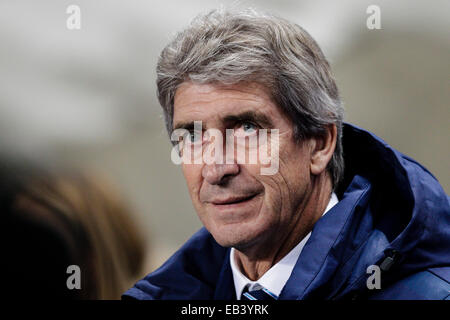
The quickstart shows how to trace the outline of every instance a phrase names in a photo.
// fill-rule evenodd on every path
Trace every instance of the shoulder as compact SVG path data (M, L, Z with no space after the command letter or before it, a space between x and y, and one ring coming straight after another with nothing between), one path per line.
M143 279L138 282L121 297L125 299L210 299L213 297L216 284L225 259L229 250L220 246L206 229L203 228L195 234L157 270L149 274Z
M369 299L398 300L450 300L450 266L431 268L415 273L395 282L386 288L379 291L373 294Z

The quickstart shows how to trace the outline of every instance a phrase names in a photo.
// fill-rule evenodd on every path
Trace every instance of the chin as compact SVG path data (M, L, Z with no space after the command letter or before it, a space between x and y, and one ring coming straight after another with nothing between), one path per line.
M264 232L253 232L249 233L248 227L244 225L240 226L232 225L224 226L220 228L213 230L208 229L218 244L224 247L231 247L235 248L239 250L244 249L250 246L256 242L258 242Z

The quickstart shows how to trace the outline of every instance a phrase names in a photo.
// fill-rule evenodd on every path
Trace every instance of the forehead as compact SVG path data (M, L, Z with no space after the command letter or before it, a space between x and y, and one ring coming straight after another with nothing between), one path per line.
M207 122L218 121L227 117L247 112L262 114L267 118L275 119L284 117L278 108L271 98L270 92L267 88L260 84L252 82L241 83L227 86L214 84L195 84L191 82L184 82L177 90L174 99L174 114L173 123L175 128L179 122L200 121Z

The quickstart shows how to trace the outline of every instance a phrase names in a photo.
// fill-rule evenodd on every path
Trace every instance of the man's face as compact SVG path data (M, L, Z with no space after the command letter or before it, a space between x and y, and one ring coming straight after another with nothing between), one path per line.
M185 82L177 89L174 101L174 129L181 127L190 127L194 121L202 121L203 130L214 128L222 132L225 141L225 129L233 129L236 136L256 134L260 129L279 129L279 169L274 175L261 175L261 163L251 164L242 164L236 161L229 164L207 163L197 164L182 164L183 173L185 177L193 204L202 222L219 244L243 249L258 244L273 243L288 236L300 219L305 197L310 189L310 155L309 144L295 142L293 135L293 124L272 100L269 91L262 85L255 83L242 83L231 86L223 86L208 84L201 85Z

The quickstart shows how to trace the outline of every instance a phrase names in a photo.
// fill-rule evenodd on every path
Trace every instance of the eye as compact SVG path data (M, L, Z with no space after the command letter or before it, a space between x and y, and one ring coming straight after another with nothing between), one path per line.
M235 131L235 135L238 136L250 136L256 134L259 127L253 123L248 121L244 121L236 126Z
M252 133L256 131L257 130L257 126L252 123L248 122L244 122L242 125L243 130L247 133Z
M202 137L202 132L198 132L198 131L191 130L186 136L187 143L194 144L192 143L196 143L200 141L201 141Z

